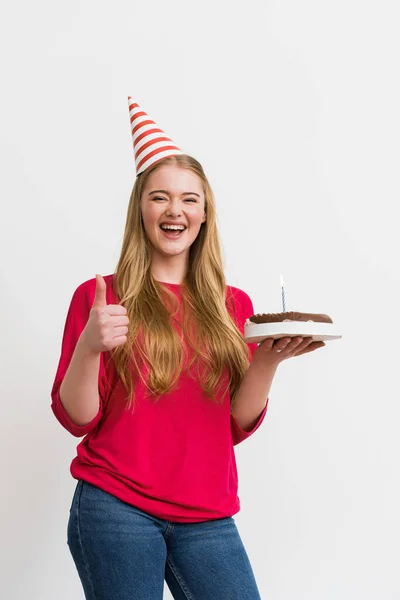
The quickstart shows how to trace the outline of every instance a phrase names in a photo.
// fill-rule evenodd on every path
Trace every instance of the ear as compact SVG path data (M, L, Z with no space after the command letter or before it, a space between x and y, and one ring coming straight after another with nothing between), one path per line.
M205 210L202 218L202 222L203 224L206 220L206 213Z

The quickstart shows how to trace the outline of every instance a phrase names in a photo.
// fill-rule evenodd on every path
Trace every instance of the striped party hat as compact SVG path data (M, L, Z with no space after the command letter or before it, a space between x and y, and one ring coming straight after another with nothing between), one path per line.
M137 176L150 166L166 157L183 153L175 144L137 104L133 102L131 96L128 96L128 101L135 160Z

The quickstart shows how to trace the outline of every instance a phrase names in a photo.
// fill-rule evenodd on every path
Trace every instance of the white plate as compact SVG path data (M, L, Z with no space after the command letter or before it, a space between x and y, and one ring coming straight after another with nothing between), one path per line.
M339 339L343 336L337 330L335 324L331 323L292 321L294 322L253 323L252 322L244 328L244 340L248 343L259 343L268 338L278 339L284 337L312 337L314 341L326 341Z

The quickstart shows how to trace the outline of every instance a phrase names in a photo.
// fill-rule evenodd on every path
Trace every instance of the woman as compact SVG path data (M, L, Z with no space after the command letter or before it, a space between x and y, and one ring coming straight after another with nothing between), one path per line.
M254 313L250 297L241 289L226 285L222 267L213 194L200 163L180 151L135 103L130 102L130 108L137 174L129 205L121 255L114 274L85 281L74 293L67 316L60 360L52 391L52 409L57 419L73 436L84 437L71 464L71 475L78 480L71 506L68 527L68 545L88 600L162 600L165 580L175 599L218 600L254 600L260 598L252 569L233 517L240 509L234 446L253 434L264 420L272 379L281 360L321 347L310 339L294 338L247 345L243 340L244 321Z

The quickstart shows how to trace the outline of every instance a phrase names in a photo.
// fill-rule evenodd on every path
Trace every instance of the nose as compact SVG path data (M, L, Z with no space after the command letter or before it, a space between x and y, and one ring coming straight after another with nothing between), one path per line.
M175 216L179 216L181 213L181 207L180 200L178 199L171 199L168 205L167 214L167 215L172 217Z

